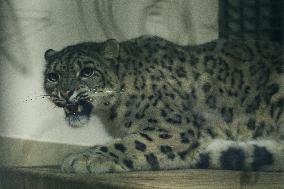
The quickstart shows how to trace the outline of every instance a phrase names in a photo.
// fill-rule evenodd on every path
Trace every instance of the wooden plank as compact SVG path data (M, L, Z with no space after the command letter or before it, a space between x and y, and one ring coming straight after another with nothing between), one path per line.
M90 175L70 174L61 173L59 169L55 167L11 167L9 168L0 168L0 189L92 189L90 188L99 189L171 189L209 189L218 188L238 189L242 188L257 189L284 189L284 173L260 172L246 172L234 171L212 170L180 170L158 171L146 171L122 173L103 174L95 176Z
M0 137L0 166L21 166L50 165L59 164L68 154L73 153L84 150L89 147L86 146L82 146L66 144L47 142L38 141L23 139L12 138L6 137Z

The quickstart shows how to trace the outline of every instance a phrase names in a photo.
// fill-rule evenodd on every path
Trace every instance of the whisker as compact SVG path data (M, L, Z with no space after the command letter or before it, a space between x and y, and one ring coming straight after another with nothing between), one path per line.
M42 99L50 98L53 96L49 95L39 95L35 96L27 96L25 100L23 100L25 99L21 100L26 102L35 100Z
M80 92L76 95L78 96L85 95L83 94L87 93L87 91L84 91Z
M35 98L39 98L42 97L40 98L50 97L54 97L56 95L50 95L47 94L43 95L34 96Z

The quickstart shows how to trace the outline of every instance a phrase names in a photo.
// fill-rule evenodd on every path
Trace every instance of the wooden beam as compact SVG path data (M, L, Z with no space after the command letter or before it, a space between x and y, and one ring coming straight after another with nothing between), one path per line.
M284 173L260 172L245 172L235 171L213 170L180 170L158 171L146 171L122 173L103 174L94 176L92 175L68 174L60 172L59 168L53 167L8 167L4 168L0 168L0 188L3 189L92 189L115 189L113 188L122 189L211 189L216 188L237 189L241 188L258 189L284 189Z

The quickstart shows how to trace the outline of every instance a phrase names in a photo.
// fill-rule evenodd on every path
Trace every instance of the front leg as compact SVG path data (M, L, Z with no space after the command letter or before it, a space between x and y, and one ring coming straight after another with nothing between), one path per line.
M105 146L95 146L81 153L71 155L64 160L62 168L65 172L88 173L94 173L92 174L111 172L122 172L134 170L154 170L165 169L186 168L190 167L191 161L188 161L188 157L198 148L198 142L187 132L183 132L179 130L175 130L167 131L163 129L158 129L154 130L145 130L118 140L116 140Z

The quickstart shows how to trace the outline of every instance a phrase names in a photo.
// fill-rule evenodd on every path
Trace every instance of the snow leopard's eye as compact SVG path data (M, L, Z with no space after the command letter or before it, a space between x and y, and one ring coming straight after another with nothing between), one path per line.
M59 78L59 74L57 73L51 73L47 74L47 77L46 77L49 82L54 82L52 83L57 82L58 82Z
M85 78L91 77L94 73L94 69L89 67L82 69L80 73L80 77Z

